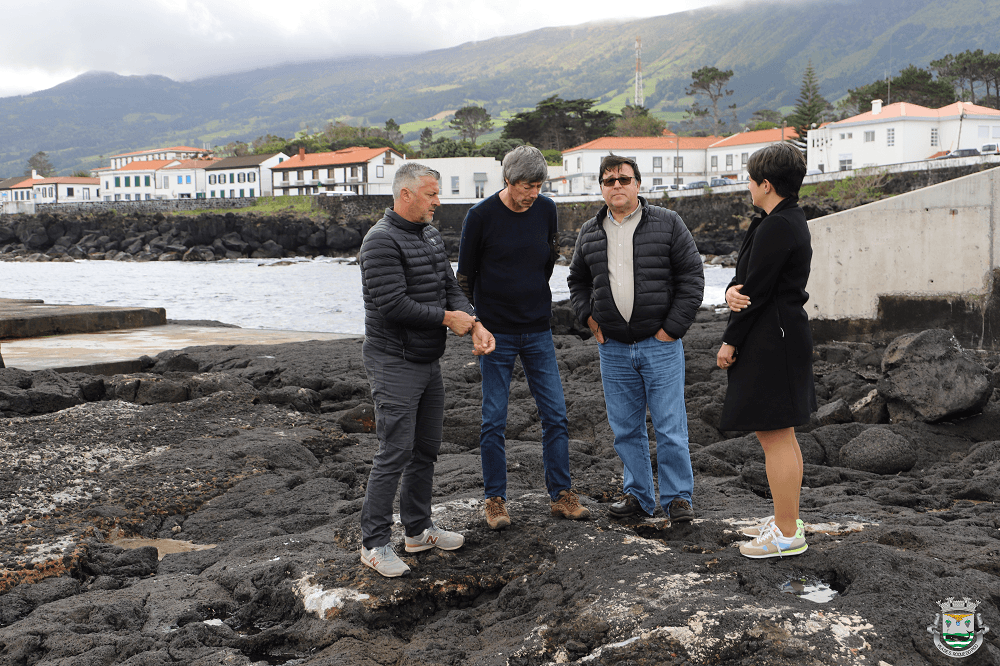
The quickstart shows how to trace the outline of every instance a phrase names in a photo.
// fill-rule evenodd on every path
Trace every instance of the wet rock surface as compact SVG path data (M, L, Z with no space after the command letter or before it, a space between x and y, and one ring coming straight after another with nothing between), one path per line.
M926 631L945 597L976 599L989 631L982 647L962 664L1000 664L1000 495L1000 399L995 389L981 413L955 420L892 422L849 407L872 394L882 378L882 349L856 342L817 346L815 367L821 407L833 406L798 432L806 470L801 506L810 550L788 559L748 560L738 554L739 528L771 513L762 453L753 433L719 432L716 421L727 379L713 364L725 317L703 312L684 340L688 370L686 392L695 478L695 522L671 526L661 513L642 523L611 521L606 508L621 490L621 470L604 410L596 341L563 334L555 337L569 413L572 482L594 517L579 523L550 517L541 464L541 426L521 370L515 369L507 437L511 528L493 533L484 524L478 439L481 392L478 369L469 341L452 337L442 364L447 393L443 443L435 477L435 522L466 536L463 549L405 554L398 524L393 539L413 575L387 580L359 564L359 512L377 441L358 339L265 346L195 347L148 358L144 372L107 378L0 370L0 445L7 462L0 477L0 663L21 664L552 664L951 664ZM823 582L838 594L822 604L781 592L783 584L802 578ZM974 354L976 362L996 373L998 354Z

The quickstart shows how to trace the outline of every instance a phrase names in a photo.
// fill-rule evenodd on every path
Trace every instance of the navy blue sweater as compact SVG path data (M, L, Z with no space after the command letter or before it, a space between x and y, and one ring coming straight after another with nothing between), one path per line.
M551 293L548 282L553 270L558 227L556 205L548 198L540 195L526 213L515 213L504 204L497 193L485 199L469 210L464 221L457 272L458 281L469 300L473 302L477 315L490 332L505 334L535 333L549 330L551 315Z

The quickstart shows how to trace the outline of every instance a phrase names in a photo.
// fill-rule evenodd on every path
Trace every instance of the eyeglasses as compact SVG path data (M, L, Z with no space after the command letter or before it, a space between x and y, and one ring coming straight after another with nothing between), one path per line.
M627 186L631 183L634 178L631 176L619 176L618 178L612 177L601 180L602 184L606 187L613 187L616 182L620 183L623 186Z

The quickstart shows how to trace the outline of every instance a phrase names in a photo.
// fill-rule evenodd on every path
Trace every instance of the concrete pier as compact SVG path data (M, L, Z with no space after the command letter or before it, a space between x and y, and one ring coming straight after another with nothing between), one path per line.
M141 369L140 357L192 346L269 344L357 337L350 334L167 324L164 308L137 308L78 305L48 305L38 300L0 299L0 350L6 367L33 371L48 369L106 374L137 372Z

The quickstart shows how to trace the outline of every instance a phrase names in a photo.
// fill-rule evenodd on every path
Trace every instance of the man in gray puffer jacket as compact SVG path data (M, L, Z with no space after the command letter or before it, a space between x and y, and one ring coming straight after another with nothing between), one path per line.
M408 574L410 568L397 556L390 541L394 498L400 488L400 517L405 533L405 551L415 553L434 547L452 551L464 545L464 536L435 527L430 517L433 474L443 430L444 389L439 360L445 351L446 328L461 336L472 332L475 354L489 354L495 346L493 337L474 316L472 307L458 285L439 231L429 224L439 204L439 173L415 162L400 166L393 180L394 207L366 233L359 256L365 311L365 340L361 352L373 395L379 449L373 461L361 514L362 538L361 561L385 577Z

